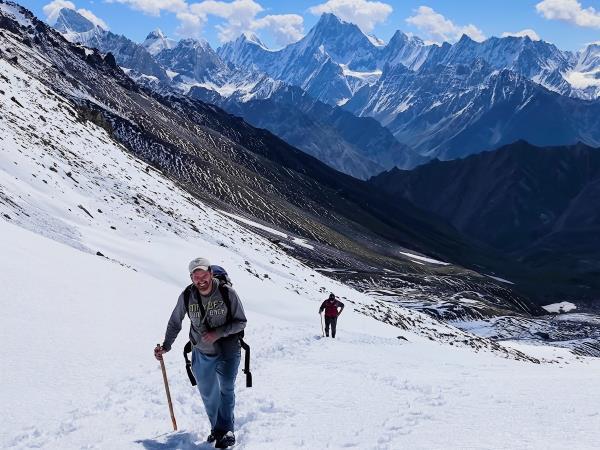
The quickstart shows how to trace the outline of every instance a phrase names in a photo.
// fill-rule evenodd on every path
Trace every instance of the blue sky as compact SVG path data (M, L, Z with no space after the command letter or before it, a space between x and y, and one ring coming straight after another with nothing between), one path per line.
M160 28L168 35L176 39L185 36L204 37L215 48L225 41L238 36L241 31L255 31L268 46L275 48L298 39L314 25L323 11L332 12L344 19L358 24L365 31L387 41L397 29L417 35L428 41L456 41L463 32L478 40L507 33L523 32L553 43L564 50L578 50L588 42L600 41L600 0L396 0L392 1L348 0L282 1L268 0L24 0L17 1L31 10L38 16L50 21L57 10L64 6L79 10L89 17L102 21L110 30L139 42L153 29Z

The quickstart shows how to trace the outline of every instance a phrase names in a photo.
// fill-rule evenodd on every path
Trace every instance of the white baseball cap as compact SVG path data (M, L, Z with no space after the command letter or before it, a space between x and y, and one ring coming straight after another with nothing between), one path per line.
M189 264L189 273L191 274L196 270L202 270L206 271L210 270L211 265L208 259L200 257L193 259Z

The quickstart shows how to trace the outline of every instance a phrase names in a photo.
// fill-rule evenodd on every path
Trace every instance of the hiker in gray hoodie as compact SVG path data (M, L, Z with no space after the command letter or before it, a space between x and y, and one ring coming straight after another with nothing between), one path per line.
M187 312L191 323L189 337L193 346L192 355L192 368L211 426L211 433L206 440L215 443L216 448L225 448L235 443L234 426L234 414L235 398L234 387L240 361L240 352L239 333L246 327L246 317L241 303L237 294L230 284L225 284L214 278L210 262L204 258L197 258L189 263L189 271L192 283L179 297L169 320L163 344L155 348L155 357L160 360L165 352L169 351L182 327L182 321ZM227 290L225 294L229 297L229 309L223 295L223 289Z

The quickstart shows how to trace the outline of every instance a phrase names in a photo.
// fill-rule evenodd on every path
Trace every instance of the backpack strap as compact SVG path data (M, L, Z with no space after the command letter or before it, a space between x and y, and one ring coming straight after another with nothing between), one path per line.
M190 317L189 310L189 306L190 298L192 291L196 287L192 284L188 285L183 292L184 298L184 304L186 312L188 315L188 317ZM201 313L201 317L205 317L206 313L205 309L201 301L199 301L199 308Z
M184 347L183 353L186 363L186 371L190 380L192 386L196 386L196 381L192 371L191 364L191 362L188 357L188 354L192 352L192 345L191 341L188 341L186 345Z
M244 350L245 356L243 373L244 372L246 376L246 387L252 387L252 375L250 369L250 347L246 343L240 335L239 340L241 346Z
M191 291L193 287L193 284L189 284L183 291L184 301L185 310L189 318L189 303L190 299Z
M225 282L219 280L219 283L218 288L222 298L225 304L227 309L227 313L226 322L227 323L231 322L232 318L231 308L231 304L229 294L229 285Z

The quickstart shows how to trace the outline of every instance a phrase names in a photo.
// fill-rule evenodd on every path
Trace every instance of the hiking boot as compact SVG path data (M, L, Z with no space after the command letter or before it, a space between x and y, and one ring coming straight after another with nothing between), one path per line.
M216 440L215 447L216 448L227 448L234 445L235 443L235 436L233 432L232 431L228 431L227 433L220 438Z
M212 443L214 442L221 437L222 437L223 433L221 432L211 431L206 440L207 443Z

